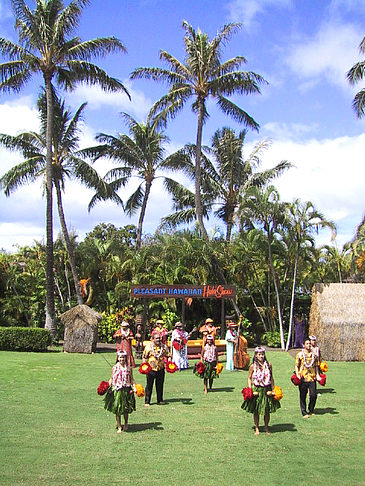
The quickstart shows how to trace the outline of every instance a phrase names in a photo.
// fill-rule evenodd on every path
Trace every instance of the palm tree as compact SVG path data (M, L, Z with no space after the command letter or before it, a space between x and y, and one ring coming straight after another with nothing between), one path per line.
M312 236L313 233L318 232L319 228L330 228L334 238L335 234L335 226L333 222L326 220L323 214L316 210L313 204L309 201L302 203L298 198L292 203L286 204L285 210L285 227L288 233L293 253L293 261L294 259L290 309L289 326L288 336L286 346L287 351L290 345L292 330L295 293L297 280L298 266L300 257L304 255L304 248L308 242L313 247L314 243Z
M88 4L88 0L72 0L66 8L61 0L36 0L36 7L32 12L23 0L11 0L15 17L15 28L18 32L19 44L0 37L0 54L10 60L0 65L0 91L19 92L31 78L33 74L40 74L43 79L46 94L47 112L46 135L46 213L47 277L46 320L45 325L55 336L56 328L54 301L53 255L52 194L52 136L53 129L52 84L55 80L59 87L69 90L73 89L78 82L100 85L102 89L114 91L123 90L129 96L122 83L89 61L93 57L102 57L112 52L125 52L125 48L119 40L113 37L99 38L82 42L79 37L71 37L78 25L84 7Z
M148 116L146 123L139 123L127 113L121 113L127 123L130 136L123 134L116 136L109 135L102 133L97 135L96 139L102 144L88 149L84 152L96 160L101 157L106 157L116 163L121 165L108 171L104 178L113 190L114 200L117 200L116 193L120 187L125 187L132 177L136 177L141 181L137 188L125 203L124 209L128 215L132 215L140 208L136 244L137 249L141 248L143 224L153 182L158 178L162 177L166 189L175 184L172 179L158 175L159 171L167 169L175 169L164 157L165 153L164 144L169 140L159 129L159 119ZM101 191L96 192L89 204L89 210L100 200L110 199L110 194Z
M365 78L365 60L356 63L347 73L347 78L351 85L354 85ZM365 115L365 89L361 89L356 95L353 101L353 107L359 119ZM365 36L361 42L359 46L359 50L361 54L365 54Z
M269 186L263 189L255 187L250 188L242 202L241 207L241 217L245 219L249 218L261 225L266 234L268 250L269 263L275 291L281 343L282 350L285 349L284 333L282 315L282 308L280 300L279 285L278 279L274 264L273 251L274 238L280 227L284 221L284 208L283 204L280 200L279 192L273 186Z
M202 134L203 126L209 115L206 104L209 98L214 98L222 111L240 123L257 130L259 125L250 115L231 101L226 97L235 94L243 94L260 93L259 84L265 82L261 76L253 72L242 71L238 69L247 61L243 56L237 56L224 62L221 61L222 49L236 31L240 28L240 24L229 24L224 26L213 39L209 39L208 35L199 29L195 31L191 25L183 20L183 27L185 31L184 41L185 45L186 58L183 63L164 50L160 51L160 59L167 63L168 69L158 67L152 68L141 67L134 70L131 75L131 79L144 78L165 82L171 86L170 91L153 105L153 112L161 112L167 117L171 117L181 110L188 100L192 99L192 110L198 116L195 161L195 210L202 237L208 241L208 237L203 220L203 208L200 194L201 186L201 162Z
M212 139L212 148L202 147L202 175L201 194L203 215L207 217L214 207L219 206L215 211L215 215L225 222L226 228L226 242L230 241L233 227L237 216L237 211L246 192L252 186L261 187L291 166L290 162L282 161L273 168L259 172L257 169L261 162L261 155L269 146L270 142L266 140L260 141L245 160L243 153L243 148L247 131L241 131L237 136L234 130L226 128L216 130ZM193 193L179 184L172 188L175 213L163 219L163 224L173 226L183 223L188 223L195 218ZM170 156L168 162L177 169L181 169L188 178L193 179L195 170L192 158L196 146L186 145L183 149ZM204 152L208 155L212 155L215 163L208 159Z
M79 140L79 125L86 103L82 104L73 116L60 99L53 94L53 108L52 169L53 183L56 190L57 208L63 236L68 254L78 304L83 304L75 261L73 247L66 224L62 199L62 192L65 188L65 179L75 179L90 188L101 188L105 185L96 172L90 165L79 157L77 151ZM40 115L41 125L40 133L32 132L24 132L14 136L0 134L0 144L11 150L21 152L25 160L21 163L15 166L0 179L0 188L4 190L7 197L22 185L33 182L40 177L45 177L46 167L46 148L47 110L45 92L38 99L38 107Z

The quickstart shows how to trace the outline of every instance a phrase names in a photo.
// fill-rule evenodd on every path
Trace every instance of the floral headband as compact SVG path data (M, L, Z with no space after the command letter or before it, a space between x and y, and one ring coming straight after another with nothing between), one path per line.
M309 336L309 339L312 340L316 341L317 340L316 336Z
M255 354L258 353L265 353L265 348L260 346L259 346L255 348L255 351L254 349Z
M117 357L127 357L127 353L124 351L118 351L117 353Z

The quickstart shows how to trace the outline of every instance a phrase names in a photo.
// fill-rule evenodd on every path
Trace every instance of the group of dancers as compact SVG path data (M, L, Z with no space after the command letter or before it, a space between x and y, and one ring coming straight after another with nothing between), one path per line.
M136 383L133 377L133 369L135 365L132 349L133 334L128 323L123 321L120 329L114 335L117 341L117 360L112 369L111 377L109 381L109 390L104 399L105 409L116 415L118 435L128 429L128 417L136 408L135 401ZM177 322L171 334L172 353L167 345L168 330L164 334L161 329L162 323L158 322L151 334L151 339L143 349L142 358L142 364L147 363L149 367L145 392L145 407L150 408L153 388L155 383L158 406L165 403L163 397L166 361L171 359L180 371L189 367L186 344L190 334L185 331L181 322ZM274 395L274 380L272 366L266 358L265 348L259 346L254 349L254 357L248 371L247 385L252 392L253 399L243 401L241 408L246 411L253 414L255 431L255 435L260 434L259 421L260 415L264 415L264 431L269 434L270 414L280 408L280 404ZM295 361L295 371L299 384L300 407L303 418L308 418L313 415L317 397L316 383L319 379L320 352L314 335L304 339L303 349L297 354ZM213 324L213 320L208 318L200 329L203 339L199 362L194 366L194 373L203 380L205 394L212 390L213 380L219 375L218 366L218 356L215 340L217 329ZM229 342L227 339L227 357L226 370L233 370L232 357L229 352ZM234 323L227 329L234 341L237 337ZM309 396L308 410L306 403L308 392ZM124 424L121 423L121 417L124 417Z

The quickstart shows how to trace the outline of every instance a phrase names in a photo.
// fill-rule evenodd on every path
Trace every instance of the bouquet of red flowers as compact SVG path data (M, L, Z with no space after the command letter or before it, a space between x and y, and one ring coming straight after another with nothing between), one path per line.
M97 389L98 396L99 395L104 395L107 391L109 388L109 382L105 381L101 381Z
M296 386L300 386L299 385L301 382L301 378L300 380L294 372L292 376L291 375L291 379L292 383Z
M149 363L144 363L139 366L139 373L147 375L152 369Z
M320 376L320 380L318 381L321 386L325 386L326 382L326 375L323 373L318 376Z
M253 393L251 388L247 387L242 389L242 394L245 401L248 401L252 399L253 397Z
M199 375L205 374L204 373L205 369L205 365L201 362L199 361L196 365L196 370Z
M168 361L166 364L166 370L168 373L172 373L176 372L178 368L175 363L171 362L173 361Z

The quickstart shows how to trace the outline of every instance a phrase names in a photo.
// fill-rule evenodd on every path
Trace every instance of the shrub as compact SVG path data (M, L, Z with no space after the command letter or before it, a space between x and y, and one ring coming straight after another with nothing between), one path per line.
M52 337L49 330L41 328L13 327L0 327L0 350L21 351L46 351L48 346L52 344Z
M262 340L263 344L266 344L267 346L276 348L281 346L280 332L278 331L267 331L266 333L262 335Z
M98 338L99 342L106 343L114 343L113 335L120 326L117 321L116 314L110 314L102 313L102 319L98 323Z

